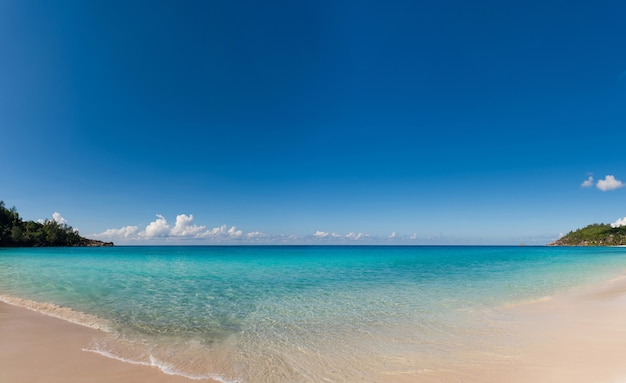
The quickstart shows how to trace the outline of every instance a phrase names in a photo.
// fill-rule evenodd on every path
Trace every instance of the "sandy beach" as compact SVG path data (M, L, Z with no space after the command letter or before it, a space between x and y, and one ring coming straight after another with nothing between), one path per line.
M143 382L166 383L188 383L192 380L178 376L167 375L155 367L135 365L112 359L94 353L82 351L94 338L103 334L99 331L71 323L26 309L0 302L0 381L20 383L85 383L120 383Z
M529 382L542 383L554 382L587 383L619 383L626 382L626 365L624 355L626 348L626 278L620 278L604 285L556 297L552 300L517 307L512 310L513 316L519 325L519 337L521 341L520 359L514 363L514 370L503 376L503 381L515 383Z
M510 317L511 341L517 355L508 360L490 360L488 355L477 356L464 368L452 368L448 371L436 370L398 376L388 376L388 382L459 382L482 383L486 382L537 383L616 383L626 382L626 365L623 360L626 349L626 278L621 278L601 286L513 307L503 308L504 315ZM0 382L34 382L59 383L86 382L115 383L148 382L179 383L192 381L184 377L167 375L156 367L133 365L82 350L95 337L102 335L100 331L74 324L19 307L0 302Z
M512 307L503 308L502 314L510 318L511 339L513 354L508 361L497 356L492 359L482 354L468 359L468 366L455 367L447 371L440 370L424 373L422 378L402 381L428 383L442 382L487 383L626 383L626 367L624 356L626 349L626 276L604 284Z

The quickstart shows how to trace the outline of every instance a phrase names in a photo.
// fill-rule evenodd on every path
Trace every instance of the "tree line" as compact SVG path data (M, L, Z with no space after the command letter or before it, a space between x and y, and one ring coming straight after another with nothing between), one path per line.
M621 246L626 245L626 226L614 227L608 224L599 224L595 223L571 232L549 245L560 246Z
M77 230L66 224L57 222L49 219L43 222L25 221L20 217L14 206L10 209L6 207L4 201L0 200L0 247L25 247L48 246L97 246L100 242L87 239L80 236Z

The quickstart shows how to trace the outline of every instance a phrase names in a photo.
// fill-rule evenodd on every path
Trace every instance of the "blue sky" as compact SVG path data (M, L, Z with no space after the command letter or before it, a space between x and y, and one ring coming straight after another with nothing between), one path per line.
M208 244L220 243L544 244L569 231L593 222L614 222L626 215L626 190L619 183L626 180L626 49L626 4L619 1L582 2L560 1L339 1L225 1L0 1L0 105L1 161L0 198L28 219L46 218L57 212L84 235L129 244L170 243Z

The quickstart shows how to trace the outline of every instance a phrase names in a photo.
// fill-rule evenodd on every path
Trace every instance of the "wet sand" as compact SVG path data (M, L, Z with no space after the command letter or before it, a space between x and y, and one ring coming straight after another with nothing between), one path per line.
M626 383L626 278L620 278L604 285L582 291L559 296L551 301L518 307L512 310L513 318L518 322L521 345L520 359L513 365L516 369L503 376L511 383L533 382L538 383L558 382L581 383Z
M135 365L108 358L94 353L82 351L94 338L103 335L100 331L71 323L26 309L0 302L0 382L31 383L120 383L143 382L166 383L188 383L193 381L183 377L167 375L155 367Z
M477 383L626 383L626 276L604 284L517 306L504 308L498 311L508 319L509 339L512 352L505 358L498 354L493 357L475 356L471 365L444 371L433 371L428 378L412 381L432 383L450 383L454 382Z
M508 348L515 351L505 357L487 354L470 356L467 365L453 367L449 370L438 369L384 377L387 382L448 383L456 382L481 383L626 383L626 278L622 278L605 285L536 302L500 310L500 314L507 318ZM167 375L156 367L133 365L81 350L95 338L102 335L101 331L74 324L19 307L0 302L0 382L92 383L129 383L133 382L188 383L193 381L184 377Z

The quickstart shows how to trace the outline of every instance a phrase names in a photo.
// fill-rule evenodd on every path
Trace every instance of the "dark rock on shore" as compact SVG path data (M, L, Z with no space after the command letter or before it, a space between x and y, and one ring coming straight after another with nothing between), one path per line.
M111 242L107 242L96 240L84 238L82 238L82 240L78 243L71 246L76 247L113 247L115 243Z

